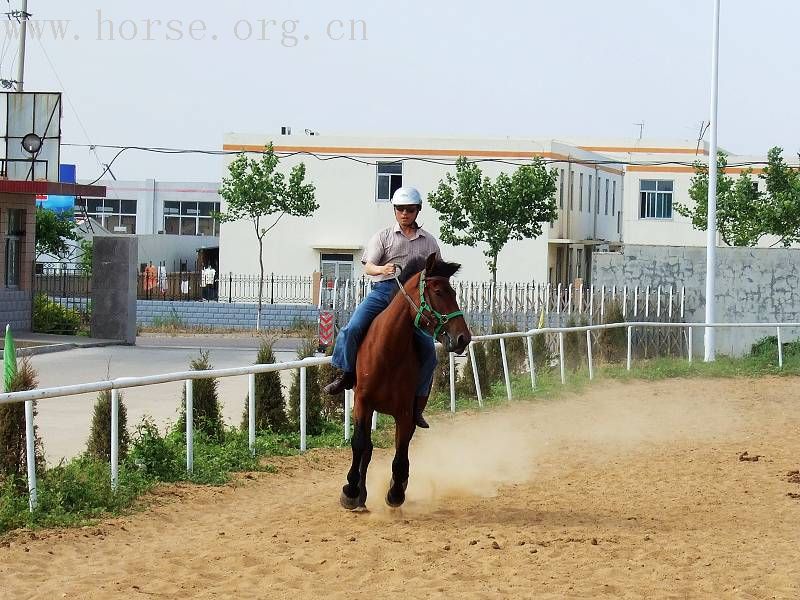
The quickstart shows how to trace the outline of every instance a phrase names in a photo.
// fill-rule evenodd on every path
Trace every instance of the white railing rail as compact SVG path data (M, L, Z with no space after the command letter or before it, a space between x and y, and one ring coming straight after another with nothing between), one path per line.
M33 452L33 425L32 402L36 401L110 390L112 394L111 411L111 489L116 489L118 482L118 390L122 389L174 382L184 382L186 390L186 471L191 474L193 469L193 380L201 379L248 376L249 403L248 438L250 451L255 453L255 375L293 369L300 370L300 451L307 450L306 414L307 368L331 363L331 357L310 357L303 360L220 369L194 370L139 377L127 377L89 383L6 393L0 393L0 405L26 401L26 430L28 438L27 450L29 457ZM508 400L513 400L510 374L506 352L506 339L526 338L528 359L532 390L536 389L535 359L532 343L533 336L550 333L558 334L560 376L562 384L566 384L565 367L564 333L586 332L588 369L591 380L594 376L591 332L597 330L627 328L627 370L632 369L632 333L634 328L681 328L687 330L687 357L692 362L693 330L697 328L755 328L774 329L777 335L778 365L783 368L782 329L800 327L800 323L711 323L620 322L614 323L568 327L555 327L475 336L469 348L469 360L475 365L474 343L500 339L504 379ZM456 412L455 369L454 353L450 353L449 361L450 399L451 412ZM36 506L36 469L28 469L29 505L32 512ZM344 414L345 438L350 439L350 411L353 401L353 392L346 392ZM472 368L479 405L483 407L483 397L477 368ZM376 429L376 413L371 426ZM35 465L35 460L28 460L28 465Z

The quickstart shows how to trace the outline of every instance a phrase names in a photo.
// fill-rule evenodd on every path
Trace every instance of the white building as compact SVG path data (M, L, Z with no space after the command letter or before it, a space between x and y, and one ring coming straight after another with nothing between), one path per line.
M211 215L220 209L219 182L164 182L148 179L140 181L125 181L109 180L97 184L106 186L108 192L105 198L76 198L75 214L78 219L89 216L111 234L135 234L139 239L139 262L165 266L168 271L178 271L184 268L190 271L198 270L209 263L217 267L219 240L219 224ZM104 235L104 231L95 231L96 235Z
M544 224L542 236L535 240L511 241L498 256L498 280L564 280L585 276L593 247L617 246L620 240L623 171L620 167L605 165L607 157L553 140L356 138L312 136L268 136L229 134L225 138L225 150L261 152L270 140L283 158L280 165L287 170L302 161L307 166L307 179L315 184L319 208L312 218L284 217L265 239L265 261L269 272L304 275L320 270L327 275L343 277L362 274L360 260L364 244L374 232L395 222L389 201L392 191L401 185L416 186L424 196L436 188L447 172L454 172L454 161L460 156L482 161L480 167L487 176L494 177L502 171L511 171L536 155L544 159L559 173L557 197L559 217L552 225ZM220 272L258 272L257 246L251 223L241 221L222 225L220 241ZM482 247L443 247L444 258L462 263L461 279L488 280L489 273ZM418 221L438 237L440 228L437 212L426 205Z

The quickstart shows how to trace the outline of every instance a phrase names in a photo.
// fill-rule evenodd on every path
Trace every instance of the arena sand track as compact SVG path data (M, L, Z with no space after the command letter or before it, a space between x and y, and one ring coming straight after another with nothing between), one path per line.
M145 512L82 529L15 534L0 547L0 597L5 598L484 598L642 597L653 598L800 598L800 498L800 485L788 473L800 467L800 379L680 381L627 383L599 382L582 395L557 401L515 404L490 413L439 417L414 441L408 504L393 512L383 505L391 454L376 450L371 471L370 514L351 514L337 505L349 457L347 451L316 451L280 462L279 473L245 477L225 488L163 487ZM739 460L744 451L761 457L756 461Z

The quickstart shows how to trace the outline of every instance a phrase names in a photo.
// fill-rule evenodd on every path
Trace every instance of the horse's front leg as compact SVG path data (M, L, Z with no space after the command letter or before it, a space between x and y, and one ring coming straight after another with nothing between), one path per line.
M415 427L412 416L410 414L396 421L396 453L392 463L392 478L386 500L387 504L392 507L399 507L405 502L405 491L408 483L409 473L409 461L408 452L411 439L415 430Z
M355 416L355 424L351 445L353 458L347 477L348 483L343 487L340 502L343 507L350 510L365 506L366 496L366 468L370 461L372 452L371 431L371 416L368 420L365 415Z

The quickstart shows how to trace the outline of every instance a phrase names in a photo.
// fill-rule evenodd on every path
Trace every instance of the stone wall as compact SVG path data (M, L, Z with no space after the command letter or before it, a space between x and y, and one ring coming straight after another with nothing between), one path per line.
M716 321L736 323L751 322L781 322L800 323L800 249L738 248L718 248L716 279ZM594 286L658 286L686 287L686 322L705 322L705 308L706 249L701 247L627 245L622 253L594 253L592 279ZM764 336L777 334L775 329L757 328L753 329L717 329L717 353L739 355L749 352L751 344ZM703 354L703 331L696 328L694 338L694 353ZM782 332L785 342L800 337L800 328L788 328Z
M137 305L137 321L139 325L152 325L154 320L163 322L178 321L184 325L213 327L219 329L256 329L256 304L235 303L162 301L138 300ZM284 305L276 304L262 306L261 325L263 329L288 328L302 323L316 324L318 317L317 307L310 305Z
M31 328L31 299L30 292L0 288L0 328L5 333L5 325L10 324L12 330L15 334L19 332L28 332Z

